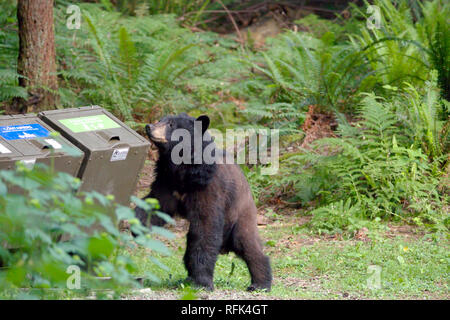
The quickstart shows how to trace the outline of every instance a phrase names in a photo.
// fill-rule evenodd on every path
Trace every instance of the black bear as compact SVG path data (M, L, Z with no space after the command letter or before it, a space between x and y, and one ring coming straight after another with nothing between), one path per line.
M265 289L270 291L272 278L269 258L263 253L257 228L257 210L247 181L238 165L200 159L195 159L199 154L195 147L196 128L200 127L200 153L208 147L212 156L225 157L225 152L217 148L207 131L210 121L208 117L203 115L196 119L185 114L173 116L166 116L155 124L146 126L146 132L151 141L156 145L159 155L155 170L155 179L151 186L151 191L145 198L158 198L162 211L172 216L177 214L188 220L190 224L187 239L187 244L184 261L188 274L188 281L213 291L213 277L215 264L219 253L234 252L246 262L251 276L251 284L247 290ZM142 223L148 224L148 214L140 208L136 208L136 215ZM162 225L163 220L153 215L149 224ZM189 139L183 139L175 134L177 129L182 133L189 133ZM181 157L186 161L173 161L175 157ZM184 146L180 151L180 145Z

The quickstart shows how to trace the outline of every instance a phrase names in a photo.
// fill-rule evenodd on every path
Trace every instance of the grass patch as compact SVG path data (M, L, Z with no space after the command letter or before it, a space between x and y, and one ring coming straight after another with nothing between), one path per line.
M214 282L216 290L212 293L200 291L196 293L197 297L213 299L248 299L254 297L265 299L420 299L448 299L448 281L450 257L448 253L448 239L432 239L427 235L395 235L391 237L376 237L367 241L345 240L332 240L310 235L308 230L293 227L294 217L284 217L261 229L261 235L265 242L265 251L271 256L274 279L273 290L269 293L261 292L253 294L244 292L251 280L244 262L233 254L221 255L216 265ZM187 289L183 282L187 275L182 260L185 246L184 232L178 232L175 240L170 245L173 255L166 257L157 257L169 268L155 270L148 258L148 250L138 249L130 254L140 267L139 274L151 269L162 281L158 284L149 282L144 285L152 289L154 299L165 298L178 299L185 295ZM380 266L380 288L369 289L368 280L371 275L368 270L369 266Z

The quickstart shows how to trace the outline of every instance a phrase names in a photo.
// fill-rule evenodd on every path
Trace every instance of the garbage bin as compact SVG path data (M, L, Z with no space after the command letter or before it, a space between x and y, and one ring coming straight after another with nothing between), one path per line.
M61 136L52 136L50 133L54 130L35 115L22 115L0 116L0 170L10 170L15 168L15 162L20 161L29 167L33 167L35 163L42 163L49 166L53 165L55 171L65 172L74 176L77 176L83 160L83 153L65 138Z
M86 107L39 112L39 117L45 122L82 150L85 154L78 176L81 180L80 191L96 191L105 195L112 194L118 203L128 206L130 202L129 198L133 193L136 187L140 172L144 164L150 144L147 140L135 132L106 110L98 106Z

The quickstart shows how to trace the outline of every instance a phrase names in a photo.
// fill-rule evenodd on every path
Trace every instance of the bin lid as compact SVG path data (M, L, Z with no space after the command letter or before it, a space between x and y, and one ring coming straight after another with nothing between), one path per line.
M29 158L39 158L61 156L67 153L68 147L74 151L79 153L78 158L82 156L82 152L61 136L54 136L50 134L55 131L35 115L27 114L29 115L20 115L0 116L0 161L5 160L11 160ZM74 156L73 152L70 154Z
M132 147L136 146L151 145L148 141L100 106L89 106L85 107L46 111L41 112L39 116L44 119L59 131L72 142L89 151L107 150L122 145Z

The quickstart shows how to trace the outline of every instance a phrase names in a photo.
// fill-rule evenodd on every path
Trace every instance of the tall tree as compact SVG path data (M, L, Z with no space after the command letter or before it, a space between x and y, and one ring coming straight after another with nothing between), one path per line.
M23 76L19 80L20 85L27 88L30 98L26 101L20 101L17 105L17 111L26 112L34 112L54 107L58 102L58 97L55 93L58 88L56 69L56 60L54 36L53 15L53 0L18 0L17 12L19 31L19 40L18 73Z

